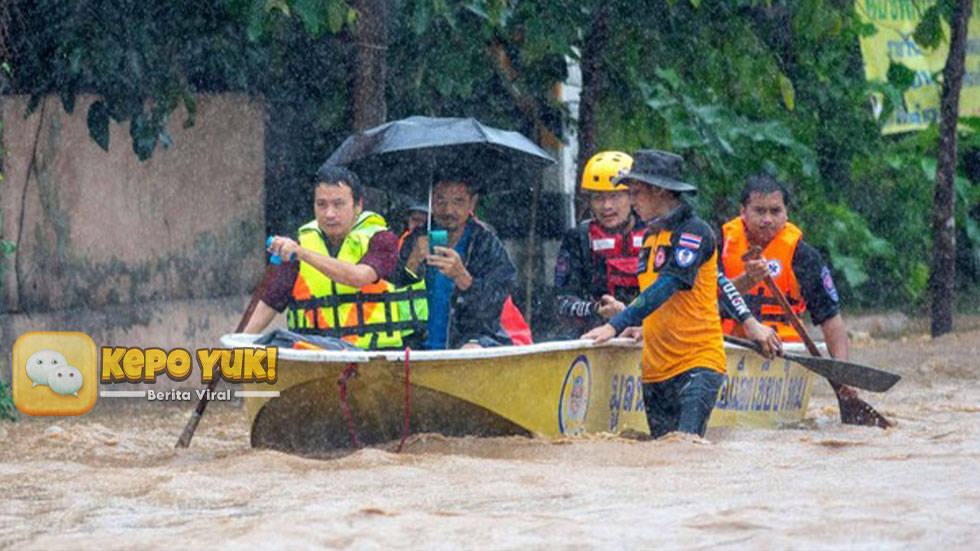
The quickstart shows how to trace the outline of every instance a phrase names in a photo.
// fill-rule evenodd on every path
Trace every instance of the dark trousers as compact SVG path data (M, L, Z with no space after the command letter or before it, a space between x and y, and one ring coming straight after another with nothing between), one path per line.
M723 374L709 368L694 368L665 381L643 384L643 396L647 417L652 437L658 438L670 432L678 431L704 436L709 418L716 401L719 390L725 378Z

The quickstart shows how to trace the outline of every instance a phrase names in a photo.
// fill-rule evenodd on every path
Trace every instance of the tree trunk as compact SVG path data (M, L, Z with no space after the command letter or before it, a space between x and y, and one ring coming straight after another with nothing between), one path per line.
M534 126L534 140L545 148L555 152L561 147L561 141L547 126L542 119L540 106L534 96L525 92L518 84L518 75L502 43L495 39L489 43L487 52L494 70L524 118ZM533 192L530 223L526 240L527 260L525 264L525 298L523 308L523 314L528 321L532 321L533 311L534 280L536 282L537 230L538 209L541 191L541 181L539 177L533 183L534 188Z
M937 337L951 331L953 326L953 296L955 280L955 196L954 189L957 155L957 129L959 98L964 71L965 51L969 18L972 11L972 0L957 0L952 23L949 54L944 68L941 101L940 141L937 159L937 171L934 195L933 220L933 252L929 286L931 297L931 335Z
M387 120L385 93L386 77L386 57L388 45L388 28L389 8L387 0L354 0L351 5L359 14L354 35L354 68L352 98L352 129L356 132L382 124Z
M608 40L608 25L610 9L610 1L600 1L595 9L583 49L581 66L582 76L582 86L579 105L577 181L581 181L582 173L587 162L596 152L598 137L597 118L596 113L602 77L602 59Z

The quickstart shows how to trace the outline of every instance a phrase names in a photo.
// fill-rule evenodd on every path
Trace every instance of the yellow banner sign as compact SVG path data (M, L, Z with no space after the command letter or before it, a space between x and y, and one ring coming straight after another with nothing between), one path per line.
M950 32L948 25L943 21L944 41L931 51L917 45L912 36L923 14L934 2L926 0L855 0L856 10L863 22L873 24L878 32L870 36L862 37L860 41L866 77L870 81L885 81L890 62L899 63L916 72L915 81L904 97L904 105L898 106L885 123L883 133L888 134L920 129L939 122L941 83L939 79L948 55ZM960 116L980 116L980 14L980 3L975 2L969 26L964 75L961 92L959 110Z

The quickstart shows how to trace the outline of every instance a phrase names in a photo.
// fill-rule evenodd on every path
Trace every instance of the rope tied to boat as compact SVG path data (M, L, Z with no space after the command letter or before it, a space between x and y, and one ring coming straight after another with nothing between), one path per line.
M358 368L356 363L348 363L337 380L338 384L339 397L353 447L358 448L362 447L358 437L347 392L347 381L358 376ZM400 441L395 451L397 453L401 453L409 433L411 409L411 397L410 374L411 369L410 348L406 346L404 365L404 400L402 432Z
M398 446L395 453L400 453L408 436L410 419L411 403L410 376L410 347L405 347L404 378L404 387L405 391L404 398L404 409L402 435Z
M344 369L338 379L339 396L351 439L353 447L358 448L362 447L358 439L350 404L347 395L347 381L352 378L356 377L358 373L357 363L349 363Z

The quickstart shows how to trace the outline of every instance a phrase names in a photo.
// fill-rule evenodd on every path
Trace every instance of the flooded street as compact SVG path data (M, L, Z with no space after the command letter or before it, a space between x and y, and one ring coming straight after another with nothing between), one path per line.
M980 330L930 340L920 336L856 344L854 360L899 372L905 377L889 394L863 396L898 425L889 430L839 425L833 394L825 383L816 384L805 426L776 430L710 430L705 441L681 439L648 443L602 436L550 443L522 438L481 439L415 435L402 455L371 448L333 459L318 460L250 449L243 405L218 403L210 407L189 450L175 451L172 447L191 406L100 407L78 419L22 418L19 423L0 425L0 549L92 549L222 547L383 549L388 548L682 548L879 549L976 548L980 540L980 422Z

